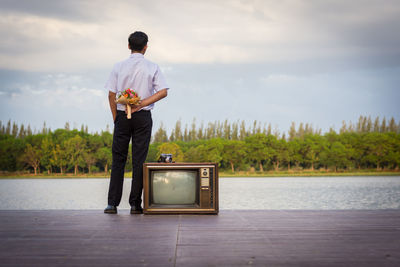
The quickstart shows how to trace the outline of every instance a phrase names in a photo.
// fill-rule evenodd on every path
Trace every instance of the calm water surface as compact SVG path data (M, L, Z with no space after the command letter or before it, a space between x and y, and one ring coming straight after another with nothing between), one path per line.
M278 178L220 178L220 209L343 209L400 209L400 177L282 177ZM108 179L0 179L0 210L14 209L103 209L107 203ZM123 197L120 208L129 208L128 200L130 189L131 179L125 179Z

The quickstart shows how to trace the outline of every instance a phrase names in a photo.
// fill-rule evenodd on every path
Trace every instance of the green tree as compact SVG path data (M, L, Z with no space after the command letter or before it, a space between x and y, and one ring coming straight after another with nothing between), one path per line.
M370 164L376 166L377 171L378 169L379 171L381 167L381 163L385 161L385 156L388 154L389 150L389 139L387 134L371 133L365 135L363 140L365 147L365 154L364 161L365 161Z
M223 138L226 140L230 140L231 138L231 126L227 119L224 122L223 128L224 128Z
M372 130L372 123L371 116L368 116L366 127L366 132L371 132Z
M240 126L240 140L245 140L245 139L248 135L247 131L246 130L245 123L242 119Z
M24 138L26 136L26 132L25 128L23 124L21 124L20 129L18 136L20 138Z
M96 154L97 158L97 161L101 163L104 169L104 171L107 175L108 171L108 169L112 162L112 152L110 148L106 147L103 147L99 149Z
M27 131L27 135L30 136L33 134L32 130L29 124L28 123Z
M282 139L278 140L273 140L273 147L275 151L272 162L273 162L273 164L275 171L278 171L279 169L280 164L284 162L289 163L290 161L289 146L285 139Z
M311 170L314 170L315 164L319 162L319 156L326 146L325 140L322 136L314 134L307 134L304 136L304 140L302 143L302 147L301 149L304 163L308 164L310 166Z
M397 131L397 126L395 122L395 119L392 117L389 123L388 131L391 132L396 133Z
M209 122L206 130L206 139L211 139L215 137L215 127L214 123Z
M97 156L96 158L97 152L96 154L86 150L86 151L83 152L82 157L83 160L86 164L88 169L88 173L91 174L92 167L97 161Z
M61 174L65 173L67 164L68 163L67 154L64 148L64 147L57 143L53 149L53 156L50 160L53 166L55 166L59 167L60 171Z
M246 147L244 141L236 140L226 140L224 144L223 150L222 157L225 162L229 162L231 169L232 172L235 172L235 165L237 166L238 165L244 161L247 155L246 154Z
M47 170L48 174L52 173L53 162L51 160L53 156L54 144L50 136L48 134L42 141L41 146L42 154L41 165Z
M267 135L260 133L261 134L257 134L247 137L245 140L247 151L247 153L249 160L255 161L259 166L260 171L262 172L264 171L263 166L263 161L269 162L272 158L273 157L275 152L271 145L274 137L276 141L276 138L272 135Z
M189 137L188 128L187 124L185 124L185 128L183 136L183 141L188 142L189 141Z
M66 131L70 131L70 126L69 122L66 122L64 128Z
M268 135L267 136L272 134L272 128L271 123L268 123L268 126L264 134Z
M204 143L204 145L200 146L200 151L202 155L204 161L209 162L214 162L220 165L222 160L222 155L224 146L223 141L223 139L219 138L214 138Z
M15 122L13 123L12 132L11 133L13 137L17 137L18 133L18 126Z
M83 165L84 161L83 158L83 154L85 150L85 144L84 140L81 136L77 135L67 140L66 139L64 146L65 146L65 150L68 156L68 163L72 165L74 168L74 174L77 175L78 171L78 167Z
M333 167L335 172L337 171L337 168L349 166L349 158L351 154L351 150L350 152L341 142L335 141L325 150L321 153L321 162L327 166L329 167Z
M199 129L197 131L197 140L203 140L204 138L204 123L202 122Z
M85 134L84 135L86 140L86 145L84 146L84 150L82 156L83 159L88 169L89 174L90 174L92 170L92 166L96 165L97 159L99 157L96 156L98 151L103 145L103 141L101 136L97 134L91 135L86 134L85 130L81 132Z
M172 131L171 140L167 138L165 128L161 126L162 131L156 132L149 150L147 161L156 161L160 146L165 142L173 140L182 152L184 161L204 162L209 161L217 162L221 169L229 169L233 171L254 164L259 167L261 171L272 166L277 170L286 163L289 170L293 166L315 169L322 167L342 168L349 169L354 167L358 168L399 169L400 139L400 125L392 118L387 121L383 119L381 123L378 116L373 123L370 116L361 116L356 124L344 122L339 135L333 128L322 136L321 129L313 129L311 124L300 123L298 133L293 122L289 132L287 142L284 134L279 138L279 132L276 127L273 132L276 136L272 135L271 124L262 128L257 121L247 128L244 121L231 124L228 120L209 122L207 128L196 129L194 119L191 128L185 127L185 134L181 137L180 120ZM43 124L43 128L33 133L29 125L25 127L22 123L19 127L15 122L9 121L5 124L0 121L0 171L14 171L21 170L28 164L32 168L29 164L22 160L22 156L29 145L42 155L36 171L40 172L42 168L50 172L65 172L73 169L75 173L82 167L82 171L89 172L99 168L107 171L111 163L111 154L113 135L108 131L103 131L99 134L88 134L87 126L82 125L81 130L70 129L67 122L65 129L58 129L53 132ZM129 155L126 167L127 172L131 169L131 158ZM231 140L241 140L245 142L231 143ZM178 152L172 152L176 161ZM77 142L80 138L84 142Z
M40 162L42 155L40 148L36 147L32 147L32 145L31 144L27 144L26 148L20 158L20 159L22 162L27 164L34 169L34 174L37 175L37 171L40 166Z
M348 166L355 167L359 169L361 169L361 165L363 160L364 154L364 144L362 141L362 136L366 134L351 132L347 132L349 133L344 133L339 136L339 141L349 150L349 154L351 152L349 160L351 164L351 165Z
M302 159L300 152L301 148L300 140L298 138L294 138L293 140L288 142L287 145L288 158L287 165L289 171L291 168L292 163L298 168Z
M175 128L173 132L173 140L170 141L182 141L183 139L183 137L181 127L181 120L178 120L175 125Z
M10 119L7 123L6 130L5 128L5 133L6 135L10 135L11 133L11 121Z
M387 131L386 118L384 117L381 124L380 131L382 133L388 132Z
M375 118L373 129L373 132L379 132L380 130L380 123L379 116Z
M398 172L400 165L400 134L397 134L393 132L389 132L391 133L388 133L389 141L389 151L387 157L388 161L388 165L392 167L390 168L397 170Z
M25 143L23 140L15 138L10 135L6 134L4 135L0 135L0 170L5 171L15 171L21 168L18 160L24 152L25 147Z
M202 149L202 145L198 145L200 146L193 146L188 149L184 154L184 161L187 162L200 162L204 161L203 158Z
M340 134L346 133L348 131L346 122L343 120L342 123L342 127L340 129Z
M188 134L189 136L189 141L195 141L197 138L196 124L196 120L194 117L192 123L191 128ZM181 139L183 138L179 139L181 141L184 139Z
M296 136L296 129L295 122L292 122L288 133L289 135L289 141L295 140L294 139Z
M111 149L112 147L113 138L112 134L107 131L104 131L103 133L102 131L100 136L102 141L102 145L107 147Z
M160 143L153 143L151 144L150 144L146 160L146 162L155 162L159 159L157 157L158 155L158 149L160 145Z
M168 142L168 138L166 130L164 128L163 123L161 123L159 128L154 135L153 142L156 143Z
M390 163L391 168L395 170L395 171L399 171L400 161L400 151L398 150L396 151L392 150L388 153L387 158L389 165Z

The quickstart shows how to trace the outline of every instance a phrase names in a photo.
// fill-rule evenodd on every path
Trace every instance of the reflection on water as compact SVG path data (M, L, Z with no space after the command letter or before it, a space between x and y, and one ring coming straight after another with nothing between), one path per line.
M220 209L400 209L400 177L288 177L279 178L220 178ZM0 209L102 209L107 205L108 179L1 179L0 184ZM123 197L120 208L129 208L128 201L131 179L125 179Z

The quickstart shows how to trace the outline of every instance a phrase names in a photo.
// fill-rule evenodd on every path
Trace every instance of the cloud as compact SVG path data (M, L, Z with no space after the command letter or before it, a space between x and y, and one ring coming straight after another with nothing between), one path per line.
M399 99L400 37L396 32L400 25L400 3L396 0L380 1L376 0L334 1L295 0L289 1L257 0L191 1L105 1L52 1L0 1L0 33L2 37L0 44L0 100L1 120L13 119L20 122L30 122L40 126L44 120L54 128L62 127L66 121L89 124L89 129L103 129L112 120L103 86L114 63L128 56L127 37L133 30L142 30L149 35L149 47L146 57L160 64L171 87L168 98L158 103L154 112L155 125L162 121L169 129L180 117L184 123L190 123L193 117L205 122L224 119L269 122L283 129L289 127L291 121L310 122L325 129L334 124L338 126L342 120L356 120L360 114L376 116L398 116L400 110L395 100Z
M166 78L171 88L167 98L157 103L153 112L154 127L156 130L162 121L169 131L178 119L182 119L183 125L190 124L193 118L197 118L197 123L228 120L232 122L238 120L245 120L249 126L255 120L276 125L282 131L286 131L292 122L308 122L327 131L332 124L339 127L342 120L355 121L362 115L394 117L398 120L400 112L397 101L400 97L398 86L400 82L400 68L391 70L346 71L331 73L319 73L315 74L294 72L282 74L280 70L273 72L266 71L271 67L267 65L219 64L171 64L163 67ZM102 87L108 76L108 71L70 74L66 73L36 73L12 71L0 71L0 78L3 82L0 86L0 120L4 122L10 119L39 128L44 122L53 129L62 128L67 121L78 127L82 124L88 125L91 131L105 130L107 124L112 125L111 115L108 104L107 93Z
M78 22L62 21L51 18L32 16L28 15L23 17L16 15L0 16L1 31L4 38L0 47L1 51L0 56L0 67L8 69L14 69L30 71L72 71L76 69L80 70L90 67L95 67L95 63L101 64L110 59L106 56L110 53L104 52L99 56L102 47L95 43L99 41L94 38L100 30L100 25ZM104 46L108 43L106 39Z
M106 10L110 7L109 1L101 0L96 0L96 2L89 0L72 0L64 1L42 0L21 0L17 1L9 0L1 0L1 7L2 13L17 14L21 17L25 15L31 15L71 21L80 21L84 22L97 21L99 16L103 18L107 18ZM100 9L94 9L95 5L103 7ZM99 13L99 11L104 11L103 13Z
M105 129L106 124L112 123L109 109L106 90L99 86L93 87L97 82L86 76L75 74L60 74L37 74L34 78L22 79L16 85L9 81L7 87L0 88L0 92L2 96L0 100L1 106L1 120L6 121L10 119L20 122L37 126L46 121L47 125L54 129L58 128L62 128L67 121L77 125L86 124L91 126L91 130L98 131ZM16 76L24 77L21 73L15 72ZM18 90L13 90L13 88L18 88Z
M214 64L200 65L174 65L165 72L171 87L168 97L156 106L155 117L163 121L165 125L172 125L180 117L183 123L190 123L193 117L197 117L197 122L205 122L228 119L231 121L244 120L249 124L256 120L278 125L280 130L288 130L291 122L308 122L327 131L331 125L340 126L342 120L349 120L356 121L360 115L367 115L385 117L399 117L400 111L396 102L400 95L396 85L400 82L400 68L391 71L385 70L373 70L351 71L347 70L331 73L305 73L291 72L284 74L279 70L271 70L271 66L259 64L255 65L231 64Z
M148 57L153 60L165 64L179 63L198 64L223 63L256 63L307 62L322 61L328 64L332 61L338 61L345 65L352 61L364 66L398 66L400 57L400 37L395 31L400 25L400 4L396 1L386 1L384 5L379 1L277 1L172 1L50 1L40 4L35 1L2 1L1 6L0 33L5 37L0 48L0 68L36 71L74 71L109 66L127 55L127 37L131 31L139 29L147 32L150 37Z

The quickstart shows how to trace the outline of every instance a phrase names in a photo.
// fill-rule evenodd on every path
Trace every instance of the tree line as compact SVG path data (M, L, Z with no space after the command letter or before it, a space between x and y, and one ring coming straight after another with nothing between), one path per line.
M195 118L190 126L183 127L179 119L169 135L162 124L154 133L146 161L156 161L161 153L172 153L176 162L217 162L221 169L233 172L239 171L293 170L314 169L333 170L376 169L399 170L400 162L400 125L392 117L390 120L361 116L356 123L344 122L338 133L332 128L323 135L320 129L314 129L312 125L300 123L297 127L294 122L287 133L280 133L278 129L256 121L249 127L244 121L231 123L227 120L208 123L206 127L202 124L198 128ZM30 126L18 125L9 121L5 125L0 122L0 170L11 172L29 170L35 173L41 172L54 173L87 173L103 171L108 173L112 162L111 148L112 144L112 133L108 130L92 134L87 132L89 127L82 125L80 130L71 128L67 122L64 128L53 131L44 124L42 129L32 131ZM131 171L131 159L129 155L126 170Z
M302 138L308 134L314 134L321 135L322 131L318 128L314 128L312 124L306 123L300 123L297 128L295 122L292 123L287 134L285 132L281 133L277 127L272 128L271 124L262 123L255 120L251 126L246 125L245 121L237 121L232 123L227 120L223 122L218 121L210 122L205 126L203 122L198 128L194 118L190 126L186 125L182 128L182 121L178 120L169 135L162 123L157 131L153 134L153 141L157 143L181 141L187 142L206 139L220 138L228 140L244 140L248 136L260 133L267 135L273 135L280 139L285 139L291 141L295 138ZM393 116L388 122L385 117L381 120L377 116L373 121L370 116L360 116L356 123L343 121L339 133L385 133L389 132L400 133L400 122L397 124ZM332 126L328 132L334 132L335 130Z

